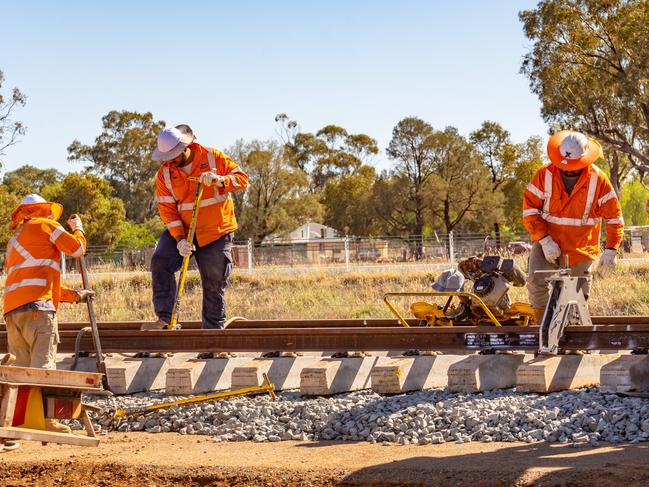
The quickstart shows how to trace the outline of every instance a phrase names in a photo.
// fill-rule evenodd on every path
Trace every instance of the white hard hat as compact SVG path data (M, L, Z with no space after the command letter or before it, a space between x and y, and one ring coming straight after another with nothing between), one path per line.
M37 194L30 194L26 196L25 196L21 202L20 205L26 205L40 203L45 203L47 202L44 198Z
M153 152L151 158L156 161L168 161L175 158L184 151L187 146L195 140L194 134L188 125L183 124L175 127L168 127L162 130L158 136L157 141L157 147Z

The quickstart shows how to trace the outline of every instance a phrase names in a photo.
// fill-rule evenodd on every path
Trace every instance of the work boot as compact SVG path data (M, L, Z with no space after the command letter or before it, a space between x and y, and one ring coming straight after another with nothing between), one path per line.
M545 309L533 309L534 317L535 322L537 326L540 326L545 312Z
M0 365L4 365L9 366L15 363L16 359L16 356L10 353L5 354L1 360L0 358Z
M156 320L158 321L152 323L150 322L146 322L142 323L140 330L143 331L149 331L153 330L154 331L167 329L169 323L161 319Z
M69 426L65 425L54 419L45 419L45 427L47 431L69 434L73 431L71 429Z

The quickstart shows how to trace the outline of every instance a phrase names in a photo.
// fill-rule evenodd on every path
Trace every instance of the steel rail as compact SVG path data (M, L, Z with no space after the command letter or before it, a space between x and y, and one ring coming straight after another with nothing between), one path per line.
M341 351L350 350L369 351L373 350L400 351L411 349L428 350L450 350L495 348L511 350L536 350L538 346L538 327L455 326L451 327L425 327L319 328L198 330L149 331L99 330L104 352L135 352L139 351L162 352L231 351L247 352L282 351ZM585 327L568 327L560 343L563 349L597 350L606 349L631 350L637 348L649 348L649 324L630 325L600 325ZM61 331L59 351L66 353L73 352L76 331ZM93 352L94 348L90 337L84 337L81 341L81 351ZM6 332L0 335L0 351L6 350Z
M230 324L228 329L256 329L313 328L359 328L392 327L403 327L396 318L387 319L288 319L266 320L237 320ZM592 316L593 325L628 325L649 324L649 316ZM108 322L98 322L99 330L115 330L138 331L144 321L112 321ZM72 330L77 331L84 327L89 326L89 322L60 322L58 326L60 331ZM182 323L182 328L188 330L201 329L201 321L187 321ZM407 319L408 324L412 327L417 327L419 320L413 319ZM6 331L4 323L0 323L0 332ZM511 327L503 327L508 330Z

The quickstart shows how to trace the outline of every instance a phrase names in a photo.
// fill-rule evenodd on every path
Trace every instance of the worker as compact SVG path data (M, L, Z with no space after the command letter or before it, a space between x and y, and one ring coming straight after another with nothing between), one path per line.
M60 285L60 261L62 252L71 257L80 257L85 253L86 241L80 216L73 215L67 221L72 233L67 232L58 221L63 211L61 204L47 201L37 194L30 194L24 198L11 216L14 233L7 245L6 258L7 275L4 292L4 309L9 353L15 356L15 366L55 369L56 352L59 339L56 312L60 302L76 303L86 301L91 291L75 291ZM45 419L47 430L70 434L70 428L52 419Z
M537 271L557 269L567 264L572 276L588 276L592 265L600 253L601 218L605 223L605 249L598 262L597 273L604 274L615 268L617 251L622 240L624 223L618 198L606 174L593 163L604 158L599 142L576 131L564 130L551 135L547 148L550 164L539 169L525 189L523 199L523 221L534 242L530 253L527 283L529 300L537 323L541 322L549 297L548 275ZM582 284L581 290L587 300L590 286L588 280Z
M152 160L164 162L157 172L156 188L158 208L162 220L166 227L159 240L153 255L151 264L154 310L158 318L157 322L144 324L142 329L166 329L170 322L175 300L176 288L175 273L180 269L185 256L193 254L198 266L203 289L202 308L202 329L219 329L224 327L226 316L224 290L232 268L232 249L233 233L238 228L231 193L245 189L248 184L248 177L230 157L215 149L198 144L192 130L187 124L161 130L157 140L157 147L152 154ZM192 217L197 186L197 177L204 186L193 242L187 240Z

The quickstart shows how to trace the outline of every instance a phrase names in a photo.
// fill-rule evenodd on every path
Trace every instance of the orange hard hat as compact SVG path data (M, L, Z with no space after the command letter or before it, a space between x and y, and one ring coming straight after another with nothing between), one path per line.
M14 229L18 227L24 220L37 217L50 217L57 221L63 212L63 207L59 203L49 202L37 194L30 194L25 197L11 215L11 218L13 223L11 228Z
M563 130L553 134L548 141L547 150L551 163L562 170L573 171L579 170L588 166L603 157L603 152L600 144L595 140L586 136L580 132L569 130Z

